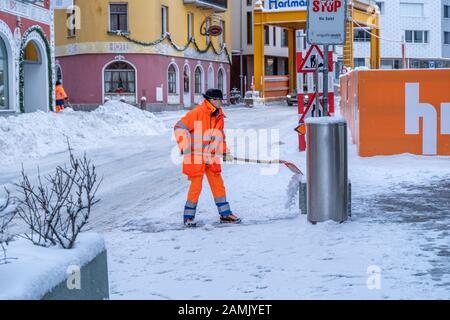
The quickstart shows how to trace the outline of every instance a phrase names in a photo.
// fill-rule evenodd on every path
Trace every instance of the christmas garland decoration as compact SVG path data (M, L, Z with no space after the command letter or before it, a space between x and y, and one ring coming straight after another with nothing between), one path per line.
M198 45L194 37L190 37L187 43L182 47L176 45L172 39L171 34L167 32L165 34L161 35L160 39L154 41L146 42L140 41L132 38L128 35L119 30L114 35L120 36L133 43L138 45L145 46L155 46L161 43L167 39L172 47L179 52L183 52L187 50L192 43L196 50L201 54L207 53L211 49L213 50L214 54L219 56L226 52L229 63L231 64L231 60L226 44L223 44L219 51L215 48L211 41L210 41L205 49L201 49Z
M45 48L48 62L48 71L49 105L49 109L53 112L53 86L52 75L53 73L52 66L51 49L45 33L40 26L33 26L27 30L24 34L22 38L22 42L20 47L19 64L19 100L20 112L25 113L25 104L24 100L25 94L25 79L24 64L25 50L28 36L35 31L41 37L45 44Z

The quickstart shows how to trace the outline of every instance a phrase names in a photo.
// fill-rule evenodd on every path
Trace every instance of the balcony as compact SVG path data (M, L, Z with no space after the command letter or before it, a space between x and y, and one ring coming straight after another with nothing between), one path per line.
M228 0L184 0L184 4L191 4L204 9L209 9L213 10L217 12L223 12L227 11L228 7Z

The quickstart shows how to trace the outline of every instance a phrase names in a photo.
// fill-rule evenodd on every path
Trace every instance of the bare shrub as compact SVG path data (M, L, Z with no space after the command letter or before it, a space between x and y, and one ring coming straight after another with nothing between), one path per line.
M9 191L5 189L6 193L6 198L4 202L0 204L0 248L2 251L2 256L0 256L0 264L4 264L8 262L6 247L15 237L9 233L8 228L9 224L11 223L15 216L17 212L15 208L12 208L10 195Z
M58 245L66 249L72 249L79 234L88 223L92 208L100 201L96 196L99 187L102 181L98 179L95 165L84 154L82 158L75 157L69 143L70 165L58 166L53 175L48 175L43 178L38 169L37 184L33 186L23 168L21 173L22 179L16 186L20 195L18 209L18 216L29 226L29 232L24 236L36 245L47 247L53 245Z

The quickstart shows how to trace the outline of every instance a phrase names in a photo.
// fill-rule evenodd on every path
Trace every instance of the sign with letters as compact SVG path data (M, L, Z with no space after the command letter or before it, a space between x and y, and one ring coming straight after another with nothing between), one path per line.
M346 27L347 5L347 0L309 0L307 8L308 12L307 31L307 40L309 44L322 45L341 45L345 44L346 38Z
M307 8L308 1L306 0L268 0L264 1L264 7L265 11L283 11L302 10L306 10Z

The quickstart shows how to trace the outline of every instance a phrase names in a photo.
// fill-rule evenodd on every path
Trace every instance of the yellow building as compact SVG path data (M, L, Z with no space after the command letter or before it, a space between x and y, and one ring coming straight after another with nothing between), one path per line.
M190 107L200 100L204 91L211 87L221 88L226 94L229 90L231 47L231 0L133 0L125 1L91 0L74 0L73 6L55 11L55 38L58 75L62 80L72 102L81 105L97 105L107 99L123 99L135 103L146 100L150 109L174 108L178 106ZM224 32L215 36L210 32L221 30L211 26L220 26Z

